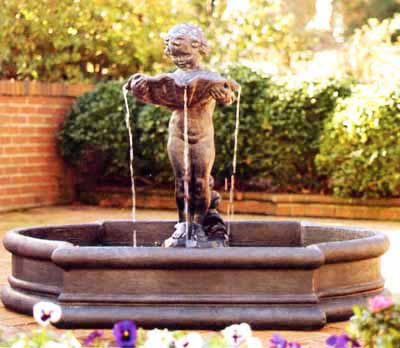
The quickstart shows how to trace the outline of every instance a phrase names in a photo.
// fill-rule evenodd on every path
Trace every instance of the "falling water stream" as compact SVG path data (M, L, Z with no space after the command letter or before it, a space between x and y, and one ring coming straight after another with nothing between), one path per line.
M186 243L188 246L189 238L189 200L189 168L190 164L189 153L189 148L188 125L188 116L187 85L184 88L184 154L183 152L184 158L184 203L185 225Z
M239 86L237 98L236 111L235 125L234 138L234 146L232 166L232 173L230 183L229 199L228 208L228 222L227 231L229 237L230 235L230 229L234 214L234 197L235 183L235 179L237 168L237 157L238 143L238 139L240 120L240 107L241 87Z
M189 216L189 169L190 165L189 150L188 121L188 110L187 85L184 88L184 154L184 204L185 226L186 243L189 244L189 229L190 225ZM240 102L241 90L239 87L237 98L236 113L234 139L234 146L232 166L232 174L230 180L230 184L228 210L228 235L230 235L230 227L234 214L234 200L235 178L237 167L238 134L239 133L240 115ZM136 198L134 172L134 160L133 141L132 130L130 122L131 117L129 107L127 96L129 91L126 84L123 87L123 93L126 111L125 118L126 125L129 137L130 159L129 163L131 184L132 202L132 221L135 226L136 218ZM133 246L137 248L137 235L135 227L133 233ZM227 179L225 183L225 188L227 188Z
M130 158L129 162L130 172L131 185L132 201L132 221L134 225L133 234L133 247L137 248L137 235L135 227L136 219L136 198L135 187L134 170L133 168L134 164L134 160L133 141L132 130L130 122L131 117L129 107L127 96L129 91L126 84L122 87L124 99L126 112L125 117L126 126L128 130L129 138L129 144L130 152L129 150Z

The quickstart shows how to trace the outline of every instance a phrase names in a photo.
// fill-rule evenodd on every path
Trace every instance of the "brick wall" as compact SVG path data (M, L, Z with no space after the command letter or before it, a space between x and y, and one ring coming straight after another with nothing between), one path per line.
M58 152L56 140L57 132L75 98L93 87L89 85L32 82L0 81L0 211L70 202L73 198L73 179L71 171L63 162Z

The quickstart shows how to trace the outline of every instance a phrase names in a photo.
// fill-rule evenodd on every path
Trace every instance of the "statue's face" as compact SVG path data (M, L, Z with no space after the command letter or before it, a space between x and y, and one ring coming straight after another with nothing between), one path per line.
M198 68L201 58L200 50L201 42L198 40L188 35L183 35L181 34L170 38L168 45L168 49L172 59L175 65L181 69L188 70L194 69Z

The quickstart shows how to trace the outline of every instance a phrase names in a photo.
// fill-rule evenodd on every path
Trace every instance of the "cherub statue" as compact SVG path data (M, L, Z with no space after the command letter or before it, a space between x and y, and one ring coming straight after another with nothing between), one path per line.
M165 37L165 52L178 68L175 72L152 77L141 74L135 74L128 81L128 89L132 91L133 95L144 102L160 105L173 110L169 125L168 153L175 177L175 189L179 220L175 232L169 241L173 246L184 245L187 238L198 242L195 246L222 246L227 244L226 227L216 210L220 197L216 191L212 191L213 181L211 174L215 156L213 113L217 103L224 105L232 104L234 97L234 91L239 89L239 85L235 81L222 78L218 73L208 71L203 69L200 64L202 56L208 55L209 48L203 31L197 26L190 24L179 24L172 28ZM185 145L184 128L184 98L185 88L187 99L189 162L189 169L186 178L185 173L184 150ZM185 216L185 179L189 185L189 197L187 197L189 206L189 217ZM185 224L188 220L190 226L189 230L190 236L185 236Z

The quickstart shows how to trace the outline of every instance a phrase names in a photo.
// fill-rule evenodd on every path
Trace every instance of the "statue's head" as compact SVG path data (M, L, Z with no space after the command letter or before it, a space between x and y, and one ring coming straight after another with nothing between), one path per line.
M165 53L172 58L173 61L176 66L182 69L189 70L198 68L202 56L204 56L208 54L209 49L207 41L203 32L199 27L191 24L184 23L175 26L168 32L164 39L165 41Z

